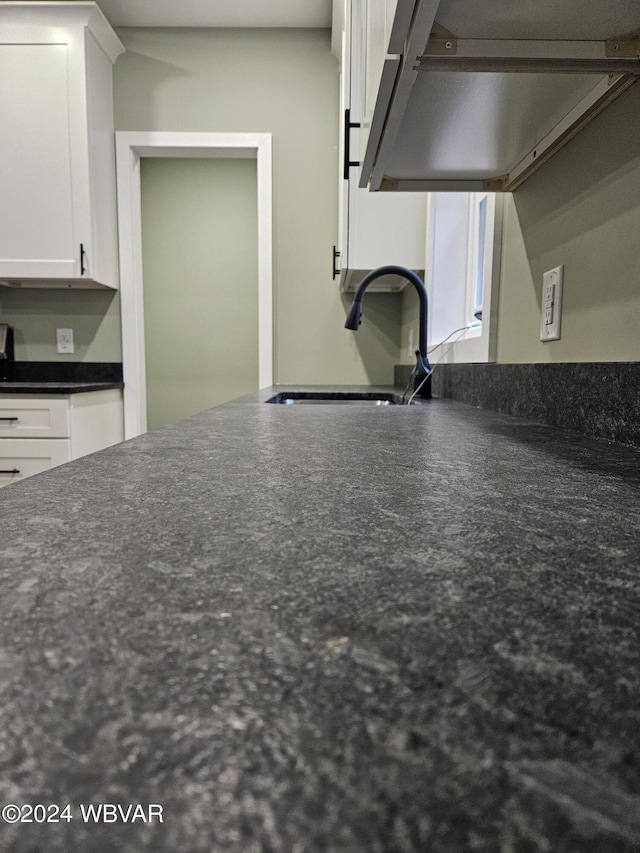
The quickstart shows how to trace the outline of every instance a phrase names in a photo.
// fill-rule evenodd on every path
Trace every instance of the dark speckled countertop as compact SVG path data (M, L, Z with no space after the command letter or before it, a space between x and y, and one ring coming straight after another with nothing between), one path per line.
M43 395L56 394L64 395L123 388L123 382L0 382L0 394L24 394Z
M2 688L0 799L5 804L70 804L71 821L0 825L0 850L23 853L406 853L566 853L637 853L640 849L640 549L639 452L447 401L407 407L265 405L264 391L5 488L0 493L0 680ZM80 805L143 805L135 821L84 822Z

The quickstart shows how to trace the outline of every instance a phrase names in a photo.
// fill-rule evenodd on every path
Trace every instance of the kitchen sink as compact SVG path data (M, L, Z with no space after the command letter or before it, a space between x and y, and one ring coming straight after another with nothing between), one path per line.
M266 401L267 403L278 404L365 404L381 406L396 405L403 405L402 395L391 392L363 391L293 391L281 391Z

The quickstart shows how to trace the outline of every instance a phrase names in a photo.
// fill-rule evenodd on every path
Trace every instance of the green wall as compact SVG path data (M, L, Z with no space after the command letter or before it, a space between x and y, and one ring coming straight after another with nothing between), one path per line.
M273 134L274 218L274 374L276 383L350 384L391 382L399 353L400 300L396 295L370 298L364 322L357 336L343 328L350 299L340 296L331 276L332 248L337 236L338 198L338 64L330 52L330 31L289 29L196 30L190 29L122 29L117 31L127 50L116 62L114 78L115 120L117 130L146 130L236 132L267 132Z
M0 287L0 322L7 322L15 328L15 358L20 361L57 361L118 362L122 360L121 349L119 295L113 291L101 290L22 290ZM73 328L75 353L71 354L56 354L56 328Z
M338 64L330 51L329 30L273 29L123 29L116 31L127 49L114 66L115 130L266 132L273 134L274 198L274 375L277 383L323 383L330 384L389 383L399 354L401 300L396 294L369 297L364 324L357 335L342 328L351 299L339 295L331 276L332 248L337 239L338 195ZM0 318L17 326L17 358L36 360L72 359L118 361L121 357L118 295L60 291L5 291L0 287ZM72 357L55 354L55 327L72 325L81 346Z
M504 233L498 338L498 362L636 361L640 359L640 90L640 84L634 84L507 199ZM539 337L543 272L561 264L565 265L561 340L542 344Z
M149 159L142 159L141 170L144 318L148 429L154 429L258 389L257 167L255 159Z
M368 296L362 328L357 335L342 329L349 299L338 295L331 279L331 248L337 237L338 139L338 64L330 52L330 33L318 30L196 30L188 29L122 29L117 32L127 49L113 68L116 130L226 131L271 132L274 144L274 283L275 379L282 383L331 383L390 382L392 364L406 357L406 338L415 318L414 296ZM635 85L586 127L506 201L498 334L499 362L639 360L640 356L640 136L640 84ZM116 361L121 357L118 295L98 292L12 291L0 288L0 319L16 326L18 359ZM539 338L542 271L559 264L566 265L562 340L542 345ZM55 354L55 327L73 326L78 347L73 357Z
M497 340L497 359L500 363L640 361L640 159L640 82L623 94L505 200ZM539 339L543 272L561 264L565 265L561 340L543 344ZM403 294L401 362L414 363L406 351L409 328L417 328L418 304L414 290Z

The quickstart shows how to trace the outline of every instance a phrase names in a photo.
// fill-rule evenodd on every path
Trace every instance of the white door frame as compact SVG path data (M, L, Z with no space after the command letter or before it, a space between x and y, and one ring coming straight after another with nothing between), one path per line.
M272 134L259 133L136 132L138 131L116 132L116 148L119 244L125 439L147 432L142 257L140 163L141 157L218 158L257 158L258 262L258 380L259 388L269 387L273 381L272 206Z

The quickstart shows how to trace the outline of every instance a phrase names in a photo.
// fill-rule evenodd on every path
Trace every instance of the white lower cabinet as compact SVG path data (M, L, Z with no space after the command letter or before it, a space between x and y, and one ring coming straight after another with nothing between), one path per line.
M5 439L0 442L0 487L42 472L67 462L71 460L71 440L59 439Z
M122 391L117 389L63 395L45 395L41 396L12 394L0 395L0 487L39 473L124 440Z

